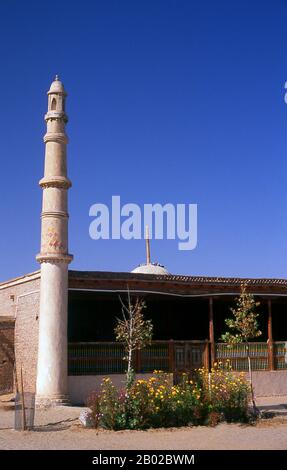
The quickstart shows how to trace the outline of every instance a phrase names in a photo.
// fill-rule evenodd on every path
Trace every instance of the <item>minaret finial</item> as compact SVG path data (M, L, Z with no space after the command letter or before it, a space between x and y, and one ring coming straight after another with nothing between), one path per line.
M59 77L57 73L55 76L54 82L55 81L59 81Z
M150 253L150 247L149 232L149 228L147 224L146 227L146 263L148 266L151 262Z

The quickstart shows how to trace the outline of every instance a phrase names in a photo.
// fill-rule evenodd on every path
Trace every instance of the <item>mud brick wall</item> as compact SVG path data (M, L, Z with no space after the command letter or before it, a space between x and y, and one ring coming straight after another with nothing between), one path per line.
M20 386L20 369L22 366L24 387L24 391L35 391L36 371L38 343L39 306L40 288L40 273L0 285L0 326L2 317L3 323L5 317L13 318L15 322L15 328L13 334L10 328L9 338L14 337L14 354L17 372L17 381ZM11 376L9 372L5 372L5 377L0 375L0 390L11 386ZM2 335L4 330L0 328ZM0 337L0 346L1 344L1 335Z
M15 350L17 373L18 382L20 378L20 368L22 367L23 382L24 386L24 391L35 392L36 384L36 370L37 364L38 342L39 310L39 292L38 292L19 298L17 307L17 315L15 325Z
M13 391L13 379L14 375L13 371L14 363L14 320L6 321L0 321L0 394L9 393Z

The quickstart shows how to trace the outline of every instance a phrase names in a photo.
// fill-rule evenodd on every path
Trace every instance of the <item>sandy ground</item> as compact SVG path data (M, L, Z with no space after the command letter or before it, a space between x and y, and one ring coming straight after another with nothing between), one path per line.
M261 410L274 412L275 416L271 419L263 419L255 426L251 426L232 424L221 424L213 428L200 426L198 427L141 431L100 431L82 428L78 420L79 413L84 408L76 407L65 407L51 408L47 410L37 410L35 418L35 431L18 432L13 429L14 417L13 403L9 402L7 397L1 396L0 401L0 450L25 449L81 449L104 450L125 450L129 449L140 450L197 450L201 449L216 450L258 449L287 450L287 397L265 398L258 399L258 404Z

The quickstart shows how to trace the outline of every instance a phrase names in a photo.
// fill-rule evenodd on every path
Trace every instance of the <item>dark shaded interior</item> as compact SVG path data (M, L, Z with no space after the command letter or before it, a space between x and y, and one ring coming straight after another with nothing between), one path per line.
M149 294L145 296L146 307L144 311L145 317L152 320L154 329L153 340L163 340L174 339L179 340L204 339L208 339L208 299L188 298L155 294ZM114 331L117 317L121 317L121 306L118 294L110 293L75 292L71 291L69 294L69 312L68 337L70 342L115 341ZM125 300L126 296L122 294L122 299Z
M152 320L154 328L153 340L203 340L209 338L209 297L183 297L170 295L152 294L146 294L144 297L146 302L145 317ZM115 341L114 329L116 325L116 318L121 316L121 306L118 293L110 292L106 293L96 292L69 291L69 313L68 336L70 342ZM234 298L230 296L214 297L214 328L215 340L218 341L222 333L226 331L225 319L231 316L230 308L234 305ZM286 339L287 323L285 312L287 308L287 301L283 299L272 299L273 339L277 341ZM266 298L257 298L260 303L258 309L259 315L259 323L262 334L256 341L266 341L268 337L268 306ZM126 300L126 295L122 293L122 299Z
M287 335L287 302L284 298L280 298L272 301L272 319L273 341L286 341Z

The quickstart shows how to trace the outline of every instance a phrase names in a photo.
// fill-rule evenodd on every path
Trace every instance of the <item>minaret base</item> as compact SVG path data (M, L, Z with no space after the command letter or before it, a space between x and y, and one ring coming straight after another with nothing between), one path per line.
M60 395L56 396L36 396L35 403L37 409L52 407L63 406L71 406L71 403L68 396Z

